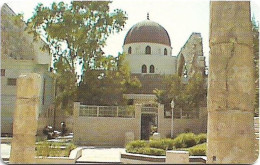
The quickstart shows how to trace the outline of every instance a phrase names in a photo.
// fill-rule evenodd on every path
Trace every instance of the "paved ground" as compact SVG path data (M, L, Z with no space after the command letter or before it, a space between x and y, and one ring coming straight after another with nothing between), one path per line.
M82 152L82 157L81 157L76 161L79 163L83 163L100 162L104 162L119 163L120 161L120 153L125 153L125 149L123 148L104 148L96 147L80 146L84 148ZM11 145L9 144L1 144L1 158L8 159L10 156Z

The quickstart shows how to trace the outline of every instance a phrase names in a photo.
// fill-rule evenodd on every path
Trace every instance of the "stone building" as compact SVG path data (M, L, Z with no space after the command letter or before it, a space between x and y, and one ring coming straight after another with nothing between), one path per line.
M177 56L172 54L172 49L171 40L165 28L159 24L155 22L150 20L148 14L147 20L142 21L132 26L126 35L123 45L123 52L127 54L126 57L126 61L130 68L131 76L138 78L142 84L142 86L138 93L132 94L125 94L124 97L128 99L131 99L138 103L140 102L140 94L142 94L142 98L147 98L147 102L153 102L155 98L153 91L156 88L162 90L167 87L162 82L167 75L172 75L177 74L183 78L183 82L187 82L189 78L193 76L195 73L199 72L206 77L205 74L205 56L203 56L202 38L200 33L192 33L189 38L185 44L181 49Z
M36 40L38 41L33 41L33 36L27 33L25 30L26 25L21 19L15 18L16 15L10 7L6 4L4 4L1 9L1 134L12 134L13 113L15 109L16 97L16 80L20 74L25 73L39 73L43 78L43 83L41 91L41 103L39 111L40 113L40 122L39 127L42 127L49 122L50 118L47 121L47 119L53 112L51 106L54 96L54 89L52 76L49 70L51 63L51 56L48 52L41 49L44 43L41 39ZM46 120L42 119L46 117Z

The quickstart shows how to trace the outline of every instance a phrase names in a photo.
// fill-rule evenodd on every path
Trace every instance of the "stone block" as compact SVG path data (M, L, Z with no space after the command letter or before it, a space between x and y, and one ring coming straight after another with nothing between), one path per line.
M255 137L253 133L253 114L249 112L236 110L230 110L226 111L210 112L209 115L208 127L210 128L208 131L208 150L207 155L208 159L208 163L222 163L226 164L233 163L233 164L240 163L246 163L246 164L254 162L254 141Z
M187 151L166 151L166 164L189 164L189 152Z
M30 73L30 74L18 76L20 77L17 80L17 98L35 98L40 96L40 92L42 87L42 77L38 74L34 73Z
M30 99L17 99L16 102L16 109L14 113L13 132L16 134L24 134L28 135L31 134L35 135L36 130L37 132L37 127L32 127L38 124L36 119L38 115L38 111L39 105L38 107L39 101L40 100Z
M211 5L212 5L210 13L211 17L210 30L210 44L225 43L232 42L234 41L240 43L252 45L251 28L251 26L250 17L248 17L250 14L250 2L248 1L229 1L231 2L225 1L211 1Z

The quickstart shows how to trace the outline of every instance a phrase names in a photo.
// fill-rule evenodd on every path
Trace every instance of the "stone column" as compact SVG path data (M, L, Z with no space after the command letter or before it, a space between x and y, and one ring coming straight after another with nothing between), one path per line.
M210 1L210 50L209 69L208 92L208 130L207 163L215 163L219 164L223 163L228 164L235 164L237 163L250 164L255 161L254 152L254 129L253 124L254 100L254 96L255 89L254 84L253 51L253 38L252 36L250 16L250 1Z
M10 161L11 164L15 163L28 164L35 163L35 146L37 127L40 99L40 93L42 82L42 78L39 74L33 73L32 74L22 75L17 79L17 91L16 108L14 113L13 132L13 138L11 146Z
M76 144L79 144L80 143L80 139L79 126L79 122L78 122L80 107L80 102L74 102L73 115L73 132L74 134L73 139Z
M138 128L137 129L136 128L137 132L135 132L135 139L137 140L141 139L141 112L142 104L135 104L135 119L138 124Z
M164 124L165 126L164 119L165 121L164 114L164 106L163 104L159 104L158 107L158 117L157 115L158 119L158 126L157 131L160 133L161 137L165 138L167 133L167 131L165 129ZM169 127L171 127L170 125Z

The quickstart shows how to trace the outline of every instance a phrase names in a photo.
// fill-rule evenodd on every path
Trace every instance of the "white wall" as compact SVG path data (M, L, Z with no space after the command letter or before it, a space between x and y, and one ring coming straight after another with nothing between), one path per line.
M152 47L151 48L151 55L162 56L164 56L164 50L166 47L167 51L167 56L171 56L172 52L172 48L171 47L167 45L154 43L139 42L137 43L125 44L123 47L123 52L128 53L128 48L131 47L132 49L132 53L130 54L135 55L145 55L145 48L148 46Z
M142 73L142 65L146 65L147 67L147 73L149 73L149 67L153 64L155 68L155 72L152 74L175 74L176 72L176 57L166 56L147 55L127 55L126 57L126 61L128 62L130 69L131 73Z
M147 67L147 73L149 73L149 69L152 64L155 68L155 72L152 74L173 74L176 72L177 58L172 56L171 55L172 48L169 46L161 44L139 42L141 43L135 43L127 44L123 46L123 51L127 54L126 56L126 60L129 65L131 73L142 73L142 65L146 65ZM151 47L151 54L145 54L146 45ZM131 46L132 50L131 54L128 54L128 48ZM164 55L164 51L165 47L167 50L167 55Z

